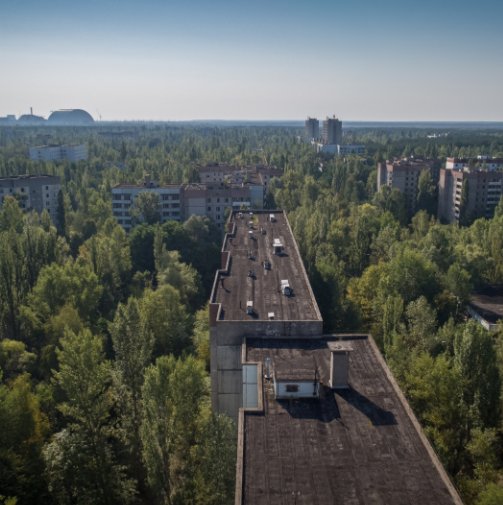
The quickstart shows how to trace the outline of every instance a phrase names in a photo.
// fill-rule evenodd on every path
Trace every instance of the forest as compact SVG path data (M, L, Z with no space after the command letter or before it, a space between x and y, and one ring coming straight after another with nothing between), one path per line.
M197 166L212 162L273 165L283 170L283 176L272 180L266 196L266 207L286 210L323 316L326 332L369 331L374 337L439 456L467 504L490 505L503 502L502 332L490 333L466 317L466 305L473 291L503 284L503 202L498 205L493 219L479 219L467 226L445 225L436 221L436 186L425 176L420 183L416 215L408 216L402 194L395 190L376 193L376 162L402 156L427 157L442 163L446 156L503 155L503 130L450 130L430 139L422 128L355 128L344 132L346 141L367 145L367 157L333 158L318 154L300 139L302 130L293 127L136 124L122 123L85 128L0 128L0 177L40 173L58 175L62 180L57 228L46 213L23 213L14 197L5 199L0 215L0 503L9 504L233 504L236 427L229 418L211 413L209 397L209 330L206 304L219 260L222 233L208 218L192 217L184 222L139 224L128 235L113 219L111 189L116 183L141 181L146 173L163 184L198 181ZM49 143L87 142L90 159L76 163L29 161L28 146Z

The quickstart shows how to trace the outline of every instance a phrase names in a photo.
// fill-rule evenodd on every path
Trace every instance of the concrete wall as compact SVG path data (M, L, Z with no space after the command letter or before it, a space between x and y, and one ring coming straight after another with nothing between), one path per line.
M278 320L250 321L215 321L210 329L211 388L212 394L212 408L217 412L224 413L237 420L239 409L242 405L242 371L241 348L244 337L268 338L304 338L308 337L319 338L323 331L323 323L321 319L312 321L282 321ZM212 303L210 307L210 314L218 310L218 304Z

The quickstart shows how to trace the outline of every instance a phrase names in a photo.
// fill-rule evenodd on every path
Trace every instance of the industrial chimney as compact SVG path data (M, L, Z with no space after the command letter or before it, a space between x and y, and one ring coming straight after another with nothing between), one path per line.
M348 342L337 341L335 342L329 342L328 346L331 353L330 368L330 382L329 384L332 389L345 389L349 388L348 380L349 370L349 356L353 349Z

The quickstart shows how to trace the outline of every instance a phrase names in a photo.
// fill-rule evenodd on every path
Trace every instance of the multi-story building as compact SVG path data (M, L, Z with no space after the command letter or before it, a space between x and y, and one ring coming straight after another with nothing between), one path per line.
M405 503L434 503L440 505L463 505L459 497L370 335L360 334L323 335L323 322L287 218L282 211L245 212L237 211L230 216L221 253L221 268L216 274L209 305L211 358L212 407L215 411L226 413L238 421L235 505L286 503L321 504L348 503L401 505Z
M378 192L384 185L397 189L404 194L408 211L410 215L415 213L417 201L419 176L424 170L432 173L434 162L429 160L414 160L405 158L398 160L388 161L378 164L377 177L377 186Z
M198 169L201 182L184 185L159 186L147 180L143 185L134 185L122 184L113 188L113 212L119 223L128 231L134 224L129 211L136 195L142 192L151 192L159 194L161 208L160 213L162 222L169 219L184 220L193 215L208 216L221 228L231 210L252 208L257 209L263 209L265 195L271 178L280 176L282 172L274 167L268 167L259 165L251 167L236 167L223 164L210 164Z
M309 141L319 139L319 122L317 118L314 118L308 117L305 122L304 133L305 139Z
M499 202L503 194L502 188L503 184L503 159L482 157L471 159L447 158L446 167L441 169L439 183L438 217L442 222L468 224L477 218L482 217L489 218L493 216L495 208Z
M323 122L322 137L322 144L338 145L342 145L342 122L334 116L331 118L327 117Z
M59 161L66 160L75 162L76 161L87 160L88 156L87 144L81 144L79 145L48 145L32 147L29 150L30 159L36 161Z
M179 185L157 185L146 178L142 185L124 184L120 184L112 188L112 208L114 216L122 227L128 232L135 224L131 213L135 200L140 193L153 193L158 196L159 214L161 222L169 220L174 220L178 221L182 219L182 196L183 188Z
M365 146L360 144L347 144L343 145L335 144L328 144L316 143L316 148L318 153L329 154L333 154L338 156L357 155L364 155L366 150Z
M45 209L49 214L53 222L57 224L58 195L61 189L60 178L56 176L46 175L21 175L23 176L7 177L0 178L0 204L1 206L6 196L12 196L17 199L21 208L27 211L34 210L40 213Z
M211 218L221 229L227 217L228 212L234 209L248 209L250 208L259 209L263 208L263 189L261 185L226 185L219 183L213 183L201 184L193 183L183 187L184 218L188 218L192 215L201 215Z

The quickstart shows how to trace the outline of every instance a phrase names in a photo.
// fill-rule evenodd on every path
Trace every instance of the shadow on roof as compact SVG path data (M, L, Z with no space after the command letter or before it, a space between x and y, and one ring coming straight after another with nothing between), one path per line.
M353 388L345 389L336 390L335 394L339 396L366 416L372 423L375 426L396 425L397 423L396 419L393 413L384 409L383 409Z

